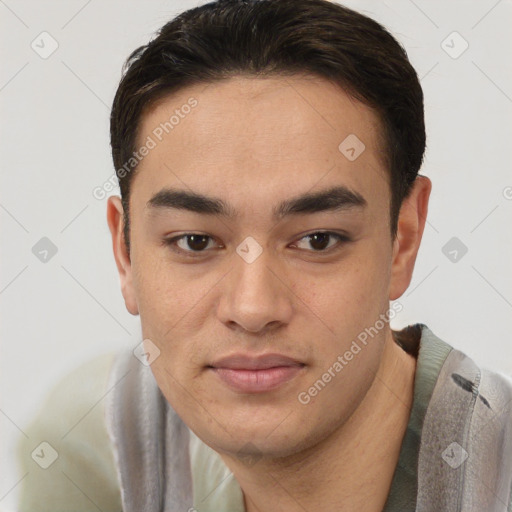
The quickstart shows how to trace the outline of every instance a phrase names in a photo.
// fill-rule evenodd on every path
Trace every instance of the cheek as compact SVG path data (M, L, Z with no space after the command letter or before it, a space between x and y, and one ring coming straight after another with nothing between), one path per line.
M332 272L312 277L303 278L299 285L301 289L299 294L319 318L336 333L343 335L344 339L357 335L360 330L374 323L381 313L385 312L389 306L388 295L390 273L386 255L380 257L380 252L369 243L364 243L349 257L332 266Z
M382 320L389 307L387 291L389 284L389 270L386 266L386 258L377 258L378 251L366 248L340 266L338 271L319 285L310 283L314 290L311 296L310 309L316 313L310 317L319 328L314 330L317 341L314 353L314 362L306 386L312 386L310 395L307 388L300 390L307 393L306 399L311 401L305 408L311 412L311 422L334 420L334 416L345 414L353 409L362 398L371 384L380 362L385 337L389 323ZM328 410L333 410L333 416L324 414ZM324 322L316 322L319 317Z
M152 250L146 250L136 254L131 266L134 270L134 287L139 307L139 312L144 335L149 337L153 336L158 339L163 337L168 330L179 323L180 319L186 314L199 299L196 295L197 286L190 282L164 258L159 247Z
M343 365L341 370L335 371L335 358L319 372L312 377L310 385L301 391L297 413L300 419L300 428L302 432L307 433L315 437L322 437L322 431L327 434L347 421L365 397L373 382L379 366L382 345L375 339L372 344L365 347L350 361Z
M324 317L332 332L325 329L318 331L315 361L302 389L302 400L297 397L303 409L301 413L303 431L315 431L319 424L328 431L335 425L346 420L362 400L373 382L381 360L388 323L382 320L389 306L387 298L387 271L384 265L377 263L375 258L361 258L336 275L330 283L330 292L322 294L317 287L313 296L314 303L310 307Z

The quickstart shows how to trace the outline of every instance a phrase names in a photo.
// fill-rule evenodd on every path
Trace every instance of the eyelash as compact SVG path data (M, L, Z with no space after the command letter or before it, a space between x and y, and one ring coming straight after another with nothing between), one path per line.
M199 257L207 252L207 248L201 251L184 250L180 248L176 248L176 242L187 237L195 235L207 237L211 240L215 240L211 236L200 233L187 233L171 238L163 239L163 244L169 247L172 251L192 258ZM323 234L332 236L338 240L338 245L336 245L324 250L316 250L306 251L316 254L326 254L340 248L341 245L351 241L351 240L348 236L338 233L330 231L315 231L302 236L298 241L311 237L316 234Z

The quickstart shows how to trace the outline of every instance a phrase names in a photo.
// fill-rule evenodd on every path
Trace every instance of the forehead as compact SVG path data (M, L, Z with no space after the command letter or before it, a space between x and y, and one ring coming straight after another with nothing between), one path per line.
M178 184L202 193L209 193L210 189L239 192L243 195L262 187L277 193L299 194L322 180L324 185L343 184L364 194L388 187L388 178L382 159L380 123L373 110L349 96L338 86L323 79L310 76L292 77L235 77L208 84L199 84L185 88L156 102L141 118L136 147L142 147L151 139L153 147L139 164L132 185L132 194L137 187L147 196L163 186Z

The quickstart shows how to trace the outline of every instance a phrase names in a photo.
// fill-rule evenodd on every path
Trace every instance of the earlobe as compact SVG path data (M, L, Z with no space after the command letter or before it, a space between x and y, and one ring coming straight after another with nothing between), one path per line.
M139 314L133 282L132 267L124 238L124 229L123 207L120 197L116 196L110 196L107 202L107 222L111 233L114 256L120 279L121 289L127 310L133 315Z
M403 294L410 284L427 217L428 209L428 203L432 186L430 179L424 176L418 175L408 196L403 202L399 213L397 236L394 241L389 300L396 300Z

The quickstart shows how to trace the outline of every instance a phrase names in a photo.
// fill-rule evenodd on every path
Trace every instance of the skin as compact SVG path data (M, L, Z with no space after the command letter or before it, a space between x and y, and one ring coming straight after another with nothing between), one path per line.
M247 512L312 510L381 511L388 495L412 403L416 360L393 342L388 322L368 343L306 406L297 400L298 393L308 390L366 328L374 325L409 285L426 218L431 181L420 175L401 209L396 239L391 239L389 214L390 190L380 142L381 126L374 112L328 81L309 76L267 78L236 77L213 84L192 86L163 99L144 114L137 140L141 146L154 129L192 96L199 104L142 160L133 179L130 203L130 258L123 240L122 205L117 195L108 199L107 215L123 296L129 313L140 315L143 337L150 340L162 351L150 367L166 399L198 437L218 452L241 486ZM295 377L275 390L258 394L239 393L227 387L207 366L219 358L236 352L281 353L305 363ZM339 185L361 194L367 207L291 215L278 221L272 218L272 207L289 198ZM165 186L222 199L239 214L234 219L175 209L149 208L148 200ZM185 238L175 247L189 253L176 253L161 240L191 232L212 236L207 248L195 258ZM349 241L341 243L331 238L323 255L306 235L327 230L348 235ZM337 147L350 134L356 134L366 148L355 161L349 161ZM249 264L235 250L248 235L258 241L263 253Z

